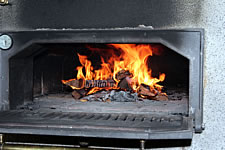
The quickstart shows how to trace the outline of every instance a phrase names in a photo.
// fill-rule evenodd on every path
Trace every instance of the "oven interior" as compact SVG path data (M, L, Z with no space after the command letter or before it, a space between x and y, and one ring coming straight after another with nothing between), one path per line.
M77 100L73 100L71 93L74 90L69 86L62 83L62 80L75 79L78 72L76 68L81 65L78 55L87 56L92 64L93 70L101 68L102 58L107 61L112 53L110 50L113 48L108 44L79 43L75 44L39 44L40 49L33 53L31 56L24 58L22 53L26 54L26 50L11 59L10 78L10 98L10 104L11 108L16 109L31 107L43 109L43 108L56 109L56 108L67 109L72 112L95 113L128 113L135 114L139 113L144 114L159 113L174 114L179 114L188 115L189 63L188 59L182 56L165 46L159 43L143 44L133 44L136 45L150 45L153 50L153 55L147 58L147 67L152 70L151 75L154 78L158 78L160 73L164 73L166 77L164 81L158 83L163 86L162 92L166 93L168 97L168 100L163 100L145 99L134 101L117 100L106 102L101 102L97 99L84 102L82 101L83 97ZM22 76L24 84L20 85L16 77L19 71L25 75ZM114 47L113 51L119 56L122 52ZM25 67L28 63L29 66L32 64L33 67ZM118 99L123 99L123 96L118 96ZM15 67L13 66L13 62L16 62ZM16 90L21 90L24 92L19 92ZM21 96L23 101L19 101ZM91 50L89 49L98 49L96 50Z

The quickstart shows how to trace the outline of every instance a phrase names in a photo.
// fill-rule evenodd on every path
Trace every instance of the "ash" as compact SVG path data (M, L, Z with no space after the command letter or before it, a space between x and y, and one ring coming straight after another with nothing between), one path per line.
M107 101L124 102L134 102L138 101L138 94L136 93L132 93L128 91L119 91L114 90L110 91L104 91L98 92L94 94L83 97L82 99L89 101Z

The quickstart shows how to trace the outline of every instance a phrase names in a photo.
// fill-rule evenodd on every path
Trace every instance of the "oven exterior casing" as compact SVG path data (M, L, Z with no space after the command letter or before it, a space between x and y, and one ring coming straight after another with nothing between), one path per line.
M192 138L192 132L202 132L203 92L202 82L203 73L202 69L203 63L203 36L204 32L203 29L194 29L172 30L155 30L147 28L136 28L128 29L94 29L72 30L39 30L15 32L1 32L0 35L5 34L9 35L13 41L12 47L8 50L0 50L0 73L1 77L0 84L0 105L1 110L15 109L17 105L20 105L32 99L32 94L24 94L21 96L20 92L32 93L32 82L23 82L24 78L23 74L18 74L12 76L17 79L9 83L11 62L9 60L16 56L18 58L20 57L22 51L26 50L25 56L21 56L28 58L28 63L20 67L25 67L25 69L30 69L31 74L27 75L27 78L32 78L32 58L29 62L29 57L38 52L33 49L30 46L34 44L49 43L161 43L174 51L185 57L189 60L189 114L187 118L188 126L187 130L183 130L174 132L167 131L158 133L147 132L137 138L150 139L187 139ZM97 135L100 137L107 137L103 129L103 133L85 132L80 133L76 132L72 132L69 135L80 136L92 136ZM34 134L61 135L58 132L53 130L46 132L46 130L38 129ZM1 128L1 133L27 133L26 129L18 131L9 128L7 129ZM119 138L121 137L126 138L138 136L132 133L125 133L121 135L116 134L111 137ZM17 82L21 84L26 84L27 88L24 90L13 86ZM61 131L62 135L68 135L68 130ZM10 88L18 88L19 91L10 89Z

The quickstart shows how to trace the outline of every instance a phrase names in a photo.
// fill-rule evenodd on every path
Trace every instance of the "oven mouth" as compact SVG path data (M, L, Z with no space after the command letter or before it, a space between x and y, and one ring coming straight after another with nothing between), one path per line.
M10 60L11 64L10 74L12 75L9 81L11 86L10 87L11 108L25 107L17 104L21 103L18 98L25 99L25 105L31 105L32 102L35 103L32 107L36 108L37 106L53 108L62 108L77 111L94 113L98 112L107 113L129 113L133 114L138 113L160 113L188 115L189 79L189 60L181 55L175 52L169 48L159 43L117 44L93 43L81 43L71 44L40 44L36 47L31 44L32 49L37 49L27 58L26 54L29 47L20 53L19 56L15 56ZM21 71L24 75L24 82L29 83L19 87L26 92L13 92L18 90L17 85L11 84L15 79L13 75ZM21 67L27 64L30 66Z
M19 49L9 59L9 100L10 110L0 112L1 121L0 126L5 133L16 133L29 134L30 131L35 134L74 136L116 138L139 139L175 139L179 137L181 139L188 139L192 138L193 128L193 111L193 93L197 94L191 86L197 80L191 80L197 75L193 73L193 66L197 63L187 53L189 43L184 43L189 37L191 32L187 32L187 37L179 39L184 41L180 42L174 41L167 38L177 34L181 37L180 32L186 35L184 31L169 31L162 35L163 31L141 31L110 31L80 32L74 31L74 35L68 36L68 30L66 34L59 33L59 38L52 42L57 36L57 32L48 32L48 36L52 34L52 39L41 38L42 42L33 40L28 44ZM102 62L98 56L107 52L103 50L100 54L93 54L91 57L89 47L107 49L111 43L123 45L149 45L153 47L163 47L163 54L150 56L147 66L151 66L153 78L159 78L160 73L165 73L165 80L158 83L163 86L161 93L166 93L166 100L155 99L154 97L145 97L136 91L131 92L126 89L119 89L101 90L95 93L82 95L82 97L76 98L71 93L76 90L67 85L62 83L63 80L77 79L77 67L82 66L78 54L88 56L94 68L99 66ZM107 94L112 96L112 90L116 94L121 93L127 97L136 94L136 97L129 98L110 96L110 101L102 100ZM84 66L83 75L87 74ZM70 38L78 40L74 43ZM108 40L102 40L108 35ZM136 35L132 32L141 33ZM33 36L40 33L35 32ZM121 33L125 34L120 37ZM149 36L145 36L149 32ZM59 39L63 37L67 39ZM124 41L120 39L128 39ZM93 101L90 97L94 97ZM94 39L92 35L95 35Z

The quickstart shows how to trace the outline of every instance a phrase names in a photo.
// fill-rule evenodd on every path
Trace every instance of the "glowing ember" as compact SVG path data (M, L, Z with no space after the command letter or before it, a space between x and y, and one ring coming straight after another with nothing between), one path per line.
M79 60L82 66L79 66L76 68L78 72L76 79L64 80L61 82L65 84L73 80L79 80L79 79L84 81L89 80L107 80L112 79L117 83L112 87L95 87L90 90L87 94L91 94L103 89L106 90L119 89L118 84L121 81L116 77L121 70L129 72L133 76L129 76L127 81L132 88L133 92L138 92L139 88L140 88L141 84L149 86L150 90L157 89L160 93L163 86L156 84L165 80L165 74L163 73L159 75L159 78L152 77L152 70L148 66L148 62L147 64L148 57L154 55L154 54L159 55L160 52L155 48L153 50L149 44L108 44L108 46L118 50L118 51L122 51L119 56L113 52L109 55L112 55L106 60L101 56L101 69L94 69L90 60L88 60L88 57L83 55L78 54ZM73 86L69 86L74 89L80 89L85 87L83 86L78 88ZM90 48L90 50L95 51L95 50ZM144 97L143 94L139 96Z

